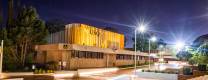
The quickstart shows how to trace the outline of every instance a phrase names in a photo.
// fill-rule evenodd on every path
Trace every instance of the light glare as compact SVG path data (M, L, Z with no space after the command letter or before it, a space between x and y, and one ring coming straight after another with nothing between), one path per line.
M159 48L163 48L164 46L163 45L159 45Z
M146 27L145 29L146 26L142 25L140 25L139 29L140 33L141 31L142 33L146 31Z
M157 40L157 39L154 35L150 40L154 42Z
M186 45L182 42L177 42L175 46L177 49L181 49Z

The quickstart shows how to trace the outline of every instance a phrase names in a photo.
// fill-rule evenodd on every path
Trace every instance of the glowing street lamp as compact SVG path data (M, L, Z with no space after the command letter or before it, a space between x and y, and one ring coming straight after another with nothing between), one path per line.
M152 40L152 42L154 42L158 39L154 36L150 38L149 41L149 70L150 68L150 55L151 51L150 53L151 48L150 50L151 46L150 44Z
M139 32L144 33L146 30L146 25L142 24L141 23L138 29Z
M159 58L159 66L161 61L162 63L164 60L162 57L163 53L166 53L164 51L166 50L162 51L164 50L162 49L166 47L163 45L159 45L160 52L159 53L160 57Z
M165 47L163 45L159 45L160 50L161 49Z
M179 41L175 44L175 48L180 50L180 49L184 48L185 44L184 42Z
M135 46L134 44L135 48L134 60L135 66L134 65L135 76L136 74L136 65L137 67L136 62L137 64L136 59L137 61L136 52L137 52L136 47L137 49L136 43L137 45L136 40L136 38L137 34L136 36L138 30L140 33L144 33L146 30L147 25L141 24L140 24L138 28L135 29Z
M150 41L154 42L158 39L154 36L150 38Z

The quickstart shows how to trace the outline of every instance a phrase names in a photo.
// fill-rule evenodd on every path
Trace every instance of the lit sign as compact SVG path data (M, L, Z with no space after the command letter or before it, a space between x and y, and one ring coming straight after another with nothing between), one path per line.
M90 29L90 34L95 35L100 35L100 34L99 30L94 30Z
M68 48L68 45L63 45L63 48L66 49Z

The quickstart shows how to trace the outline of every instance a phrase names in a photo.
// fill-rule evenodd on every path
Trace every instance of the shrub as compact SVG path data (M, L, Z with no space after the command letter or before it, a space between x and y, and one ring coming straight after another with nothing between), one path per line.
M206 71L206 68L207 66L203 64L199 64L198 66L198 70L201 71Z
M54 71L53 70L49 70L39 69L35 69L34 72L34 74L41 74L50 73L54 73Z
M192 69L193 68L188 67L184 67L183 70L183 74L186 75L192 75L193 74Z
M37 69L35 69L34 72L34 74L38 74L39 70Z
M189 59L188 63L191 65L197 64L197 62L193 59Z
M47 69L51 69L56 70L58 66L58 62L54 61L50 61L46 63L47 67Z
M39 69L38 74L41 74L42 73L42 69Z

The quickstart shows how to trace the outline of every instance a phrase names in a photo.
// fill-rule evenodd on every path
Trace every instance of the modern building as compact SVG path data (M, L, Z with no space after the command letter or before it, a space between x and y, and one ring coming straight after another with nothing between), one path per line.
M65 30L51 34L48 38L48 40L49 44L45 45L37 45L35 48L37 52L36 58L35 58L37 63L41 63L56 62L61 66L62 66L62 69L68 70L73 69L84 68L88 68L109 67L113 67L117 66L130 65L134 64L134 51L126 50L124 48L124 35L119 33L114 32L101 29L91 26L83 24L75 23L71 24L69 24L65 26ZM137 60L138 58L137 63L140 64L147 62L149 58L147 53L137 52Z

